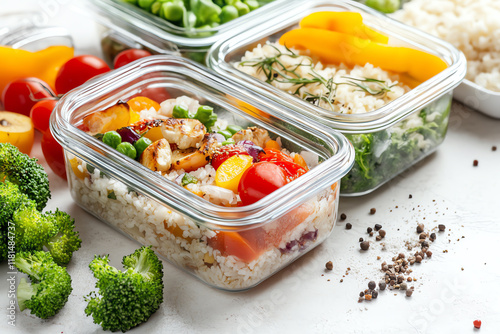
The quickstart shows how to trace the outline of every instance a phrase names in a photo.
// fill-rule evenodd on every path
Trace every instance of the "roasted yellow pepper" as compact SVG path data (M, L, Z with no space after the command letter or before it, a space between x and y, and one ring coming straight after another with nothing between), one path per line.
M354 12L342 12L327 11L323 12L315 12L303 18L300 22L300 28L312 28L321 29L343 33L364 39L368 39L372 41L384 44L387 44L389 39L388 37L370 28L363 23L363 19L360 13Z
M399 73L406 74L420 82L425 81L447 68L447 64L443 60L438 57L422 51L405 47L390 46L344 33L322 29L308 28L301 28L287 32L280 38L279 42L287 47L306 50L310 51L312 55L317 56L323 62L327 64L336 64L343 63L350 66L357 65L363 66L368 63L388 71Z
M12 48L7 46L0 46L0 94L6 85L12 81L27 77L35 77L40 79L47 83L50 87L54 88L55 84L55 79L60 67L67 61L73 57L74 49L67 46L51 46L45 49L35 52Z

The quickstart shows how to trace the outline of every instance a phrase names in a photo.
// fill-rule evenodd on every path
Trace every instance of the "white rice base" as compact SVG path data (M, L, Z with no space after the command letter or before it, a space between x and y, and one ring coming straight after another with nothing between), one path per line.
M500 93L500 0L412 0L404 4L403 9L394 13L392 17L405 23L427 32L451 43L465 54L467 61L467 71L466 78L485 88Z

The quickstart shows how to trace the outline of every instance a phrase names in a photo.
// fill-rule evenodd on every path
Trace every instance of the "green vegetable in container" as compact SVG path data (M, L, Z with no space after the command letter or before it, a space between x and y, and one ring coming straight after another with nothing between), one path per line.
M238 11L236 7L229 5L227 5L223 7L220 15L221 23L225 23L230 21L239 17L239 15Z
M399 9L401 6L401 0L366 0L364 4L374 9L384 13L392 13Z

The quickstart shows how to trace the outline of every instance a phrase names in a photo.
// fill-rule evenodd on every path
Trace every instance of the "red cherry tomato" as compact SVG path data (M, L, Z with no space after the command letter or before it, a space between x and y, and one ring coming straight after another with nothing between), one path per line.
M260 153L259 156L260 161L266 161L270 162L281 161L286 161L293 162L293 158L292 158L286 154L278 150L270 148L266 148L265 150L264 148L265 153Z
M272 162L283 169L286 175L287 182L290 182L294 180L307 172L303 167L296 163L288 161L275 161L277 162Z
M128 49L121 52L115 57L113 66L116 69L123 66L128 64L138 59L146 57L152 55L149 51L141 49Z
M49 129L49 121L52 111L57 103L57 100L53 99L46 99L36 103L31 109L30 116L36 129L43 133Z
M55 94L47 83L37 78L30 77L13 81L5 87L2 93L2 102L5 110L22 114L26 116L30 116L30 109L41 99L49 98L55 96Z
M283 186L287 183L286 176L282 168L270 162L259 162L254 164L249 168L245 172L242 176L238 187L238 191L243 204L244 205L249 205L256 202L271 193Z
M53 172L62 178L66 180L66 173L64 155L62 146L55 140L50 130L45 131L41 141L41 145L44 156L49 166Z
M217 150L217 152L213 155L211 163L215 170L217 170L222 163L231 157L235 155L249 155L248 153L243 147L234 145L226 145Z
M96 76L110 71L109 66L100 58L90 55L81 55L73 58L66 62L60 69L56 77L55 88L58 94L64 94L73 89L81 85L90 79Z

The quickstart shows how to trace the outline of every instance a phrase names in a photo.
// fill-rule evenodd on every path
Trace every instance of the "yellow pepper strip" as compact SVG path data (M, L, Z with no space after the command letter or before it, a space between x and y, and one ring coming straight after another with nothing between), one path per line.
M50 87L54 88L56 76L61 66L67 61L73 57L74 52L73 48L65 46L52 46L42 50L35 52L12 48L7 46L0 46L0 94L7 84L15 80L27 77L35 77L40 79L47 83Z
M279 43L285 45L290 48L309 50L312 55L319 57L321 61L327 64L336 64L343 63L350 66L357 65L363 66L368 63L385 70L400 73L406 73L417 80L421 82L425 81L447 68L446 63L438 57L422 51L405 47L390 46L363 39L346 34L322 29L306 28L291 30L280 37Z
M361 14L356 12L343 12L326 11L322 12L315 12L303 18L300 22L300 28L314 28L321 29L343 33L363 39L367 39L378 43L387 44L389 39L388 37L370 28L363 23L363 19Z

